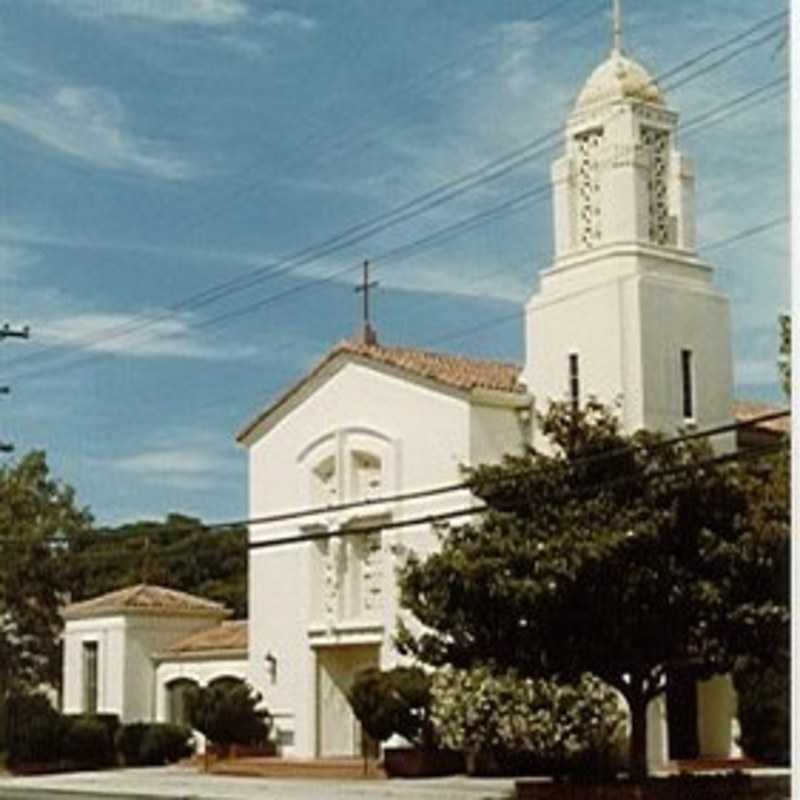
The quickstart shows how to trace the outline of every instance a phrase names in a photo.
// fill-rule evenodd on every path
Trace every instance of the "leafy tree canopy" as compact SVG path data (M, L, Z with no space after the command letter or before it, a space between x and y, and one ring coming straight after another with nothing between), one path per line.
M179 514L169 514L163 522L144 520L113 527L86 531L72 545L71 569L74 600L83 599L141 582L156 584L203 596L225 604L233 609L235 618L247 617L247 532L244 526L218 531L208 531L200 519Z
M69 573L65 568L63 555L69 544L90 531L91 517L87 510L79 507L72 488L51 477L44 451L32 451L17 462L0 466L0 608L0 700L12 689L23 690L45 682L58 684L61 669L59 639L62 622L59 611L70 587Z
M424 559L411 558L401 574L401 602L426 628L417 639L401 628L399 644L429 663L468 667L485 663L531 676L556 676L569 682L589 670L625 695L632 717L631 765L637 778L646 774L646 705L665 688L667 674L672 668L691 669L698 678L729 671L737 654L785 646L787 608L773 578L786 541L761 537L748 527L748 484L737 465L714 463L708 442L694 440L665 447L662 435L644 432L629 436L622 433L615 414L594 401L577 411L557 402L540 418L540 427L550 444L548 451L506 457L501 465L481 466L469 473L469 487L490 509L474 523L442 529L440 550Z
M436 738L430 720L431 688L431 678L419 667L404 667L400 666L387 671L371 668L364 670L358 674L348 696L355 715L367 733L377 741L384 741L397 734L419 747L432 747Z
M187 707L190 724L205 735L212 743L226 750L231 744L260 745L266 742L271 726L270 714L264 709L260 709L261 695L253 691L249 684L240 679L225 679L213 682L206 687L197 687L190 690L187 695Z

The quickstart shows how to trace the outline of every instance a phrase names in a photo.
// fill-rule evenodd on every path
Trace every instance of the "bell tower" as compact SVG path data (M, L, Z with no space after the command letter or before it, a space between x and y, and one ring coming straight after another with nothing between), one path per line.
M540 285L526 308L526 363L521 377L541 410L550 399L566 399L582 405L591 394L606 403L620 402L623 424L629 432L643 427L671 431L681 427L711 425L728 420L732 396L732 373L727 299L712 285L712 268L697 257L695 242L693 165L677 148L676 132L678 117L647 70L623 53L621 14L615 2L613 45L609 57L595 69L582 89L565 126L565 151L552 167L554 222L554 262L540 277Z

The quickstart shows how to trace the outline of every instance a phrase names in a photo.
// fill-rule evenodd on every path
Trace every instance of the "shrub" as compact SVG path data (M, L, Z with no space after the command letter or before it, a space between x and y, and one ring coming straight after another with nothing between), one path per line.
M193 754L194 750L194 743L191 730L184 726L165 723L154 723L149 726L145 733L141 742L140 755L142 765L161 765L174 763Z
M788 659L783 670L774 665L766 665L754 659L745 659L740 662L733 674L734 684L738 694L738 717L741 731L738 743L746 755L764 764L788 765L790 745L790 688Z
M116 752L107 722L93 715L67 717L62 747L62 756L64 760L83 766L101 767L114 765L116 761Z
M96 714L64 714L64 742L61 750L64 759L85 765L98 767L111 766L117 764L116 735L120 727L119 715L108 713Z
M115 742L117 750L125 764L129 766L137 766L141 765L141 756L142 742L149 725L148 723L140 722L135 722L122 726L117 733Z
M6 701L8 761L9 767L24 763L53 763L60 759L65 730L67 726L66 721L43 694L11 694Z
M354 713L366 732L377 741L384 741L397 733L418 747L432 747L435 742L433 727L430 720L431 690L431 678L421 669L414 667L398 667L388 671L371 668L360 672L347 696Z
M187 711L190 724L205 735L214 744L226 750L231 744L252 745L260 745L266 742L271 726L271 719L267 710L257 709L262 698L244 680L233 679L203 687L193 688L187 692Z
M558 684L547 680L520 679L512 672L494 674L486 668L459 670L447 667L438 671L433 677L431 718L444 746L476 753L491 754L501 771L504 764L509 771L532 770L553 773L602 773L612 770L623 743L626 715L618 695L595 677L585 674L577 685Z
M116 748L127 766L157 766L176 762L191 755L194 751L194 743L190 729L184 726L167 723L151 723L138 722L125 725L118 731L116 738Z

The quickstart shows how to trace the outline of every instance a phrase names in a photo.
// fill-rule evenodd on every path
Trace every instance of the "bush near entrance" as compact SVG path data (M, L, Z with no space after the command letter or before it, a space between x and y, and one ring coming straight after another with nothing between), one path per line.
M132 723L122 727L117 734L116 739L117 749L126 766L157 766L176 762L191 755L194 751L194 743L191 730L184 726L165 723Z
M621 767L624 748L626 715L619 694L593 676L585 673L574 686L541 679L521 679L512 671L496 674L484 666L463 671L444 666L433 675L431 719L442 743L447 747L464 750L468 754L467 771L482 774L529 774L576 775L596 777L614 775Z
M348 695L349 701L355 715L368 735L377 742L384 742L394 735L399 735L418 748L430 748L435 746L435 734L430 718L431 692L431 677L418 667L397 667L386 672L372 667L358 674Z
M268 711L259 707L262 698L246 681L238 679L228 679L210 683L208 687L196 687L188 691L186 696L188 719L192 727L204 734L211 743L226 755L232 745L258 746L266 743L270 732L272 721Z

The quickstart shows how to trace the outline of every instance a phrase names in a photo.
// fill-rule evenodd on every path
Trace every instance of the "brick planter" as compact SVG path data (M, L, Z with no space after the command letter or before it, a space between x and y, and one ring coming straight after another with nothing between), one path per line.
M755 777L739 773L725 775L680 776L664 778L653 778L642 784L625 782L598 784L564 782L560 783L530 780L520 780L516 782L516 800L784 800L789 798L789 777Z
M443 749L397 748L386 748L383 753L383 766L386 773L389 777L407 778L428 777L437 777L456 774L464 771L464 757L463 752Z

